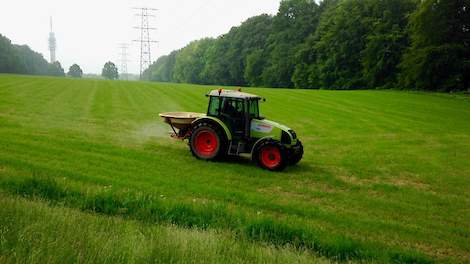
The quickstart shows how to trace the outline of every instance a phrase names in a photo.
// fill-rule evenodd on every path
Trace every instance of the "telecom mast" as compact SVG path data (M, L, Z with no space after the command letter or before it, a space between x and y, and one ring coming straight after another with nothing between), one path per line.
M157 41L152 40L150 36L150 31L157 29L149 26L149 17L155 17L154 13L158 9L143 7L138 8L133 8L139 11L139 13L135 15L141 17L141 22L140 26L134 27L140 30L140 39L133 41L140 43L140 79L144 79L143 72L148 69L152 62L151 55L151 46L153 43L157 43ZM150 78L150 71L149 74L146 78L148 81Z
M50 17L50 25L49 42L50 59L50 63L52 63L56 62L56 40L54 32L53 33L52 17Z

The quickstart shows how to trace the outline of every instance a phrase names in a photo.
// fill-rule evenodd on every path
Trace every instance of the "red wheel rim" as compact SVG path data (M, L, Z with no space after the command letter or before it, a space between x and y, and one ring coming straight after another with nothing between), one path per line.
M272 169L279 165L281 162L281 154L279 148L272 146L268 146L262 149L260 154L263 165L270 169Z
M210 157L214 155L217 150L218 144L218 140L217 135L212 131L208 130L204 130L199 132L196 136L195 141L195 148L197 152L200 156L206 157Z

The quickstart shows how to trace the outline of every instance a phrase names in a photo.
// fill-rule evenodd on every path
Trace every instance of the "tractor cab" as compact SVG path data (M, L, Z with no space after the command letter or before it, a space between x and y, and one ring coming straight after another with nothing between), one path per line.
M209 93L207 97L210 97L207 115L218 118L230 129L235 139L240 140L250 138L250 133L251 121L254 119L262 119L259 114L259 108L258 103L262 98L256 95L251 94L238 91L219 89L221 90L215 90Z

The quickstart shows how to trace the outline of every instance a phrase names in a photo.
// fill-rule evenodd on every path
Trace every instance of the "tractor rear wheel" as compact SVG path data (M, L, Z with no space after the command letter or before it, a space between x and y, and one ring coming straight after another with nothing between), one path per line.
M202 122L194 126L189 143L192 154L199 159L208 160L213 160L224 156L227 143L224 135L220 129L216 127L209 123Z
M274 141L268 141L261 144L257 149L255 153L257 162L259 166L268 170L275 171L282 171L287 165L287 154L286 150L283 145L278 142Z

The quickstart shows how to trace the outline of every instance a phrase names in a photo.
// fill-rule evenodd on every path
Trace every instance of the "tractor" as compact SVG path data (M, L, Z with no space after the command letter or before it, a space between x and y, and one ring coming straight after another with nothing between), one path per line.
M237 90L228 90L220 89L211 91L206 96L210 98L206 114L199 113L177 112L161 113L160 117L172 127L172 137L183 140L188 140L190 151L196 158L204 160L216 160L228 156L239 156L243 154L251 154L251 159L263 168L272 171L282 171L287 165L296 165L303 157L303 147L295 132L287 126L266 119L259 114L259 101L266 101L262 97Z

